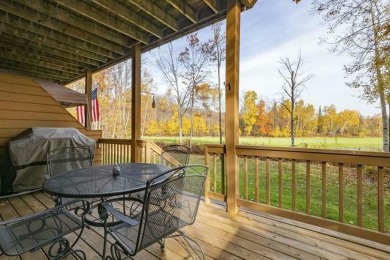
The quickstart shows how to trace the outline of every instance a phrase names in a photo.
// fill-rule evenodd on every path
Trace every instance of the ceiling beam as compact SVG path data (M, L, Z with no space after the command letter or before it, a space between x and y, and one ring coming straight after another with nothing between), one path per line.
M2 37L0 41L0 46L9 47L13 46L18 48L22 55L24 53L34 52L38 52L44 55L52 55L59 58L60 61L65 59L74 63L80 63L84 66L93 68L95 67L99 67L102 63L83 57L75 55L77 54L63 52L62 50L51 48L42 44L35 44L35 43L25 39L12 37L8 39L6 34L2 34Z
M208 7L209 5L210 10L211 8L213 12L216 13L218 12L218 7L216 1L217 0L203 0L207 5Z
M82 70L81 68L77 69L73 68L74 67L63 66L55 61L50 60L46 59L45 58L34 54L30 54L21 56L17 52L13 52L10 50L8 51L0 51L0 57L2 61L5 60L11 60L19 62L19 63L40 66L38 67L50 68L67 72L67 73L72 74L78 75L80 74Z
M159 38L162 38L163 34L161 28L160 28L141 16L136 12L124 5L119 2L114 2L110 0L91 0L91 1L100 6L119 16L123 19L129 22L147 32Z
M185 1L181 0L165 0L169 3L176 9L193 23L196 23L197 21L197 17L196 13L191 6L186 3Z
M60 60L57 56L49 54L34 50L34 51L28 54L24 54L24 56L28 56L30 58L34 58L38 60L43 60L47 62L51 62L56 64L65 68L71 68L74 70L80 71L85 69L86 67L84 64L80 63L71 63L68 61L64 60ZM19 46L10 44L7 45L6 43L2 42L0 42L0 52L4 52L4 50L7 50L12 51L16 49L18 52L20 51Z
M156 5L149 1L141 0L129 0L127 1L141 9L157 20L161 23L167 26L172 29L172 30L177 31L179 30L179 26L176 20L171 16L165 12L165 11L158 7Z
M58 78L54 76L48 74L44 72L22 71L20 70L18 71L10 69L5 65L7 64L0 64L0 69L10 70L11 72L14 71L17 73L21 73L23 76L27 76L35 78L43 79L60 84L64 84L67 80L67 78L61 77Z
M61 43L76 47L104 57L114 59L117 57L116 53L112 52L108 49L102 48L97 45L88 43L77 38L67 36L54 30L48 28L31 22L19 17L9 18L10 14L0 11L0 21L2 21L6 24L3 25L0 24L0 31L5 28L5 25L15 27L23 30L24 31L28 31L36 35L36 38L49 38ZM99 59L98 56L94 59Z
M21 38L35 43L39 45L44 45L49 48L58 49L65 52L69 53L73 53L77 55L103 63L107 61L108 58L111 59L117 58L114 56L105 57L92 52L87 51L79 47L67 44L60 41L54 40L48 37L35 34L29 31L23 30L19 28L13 27L12 25L4 26L1 23L0 28L0 32L7 34L9 39L13 37L17 38Z
M23 0L13 0L12 4L7 1L0 1L0 9L30 21L36 23L64 34L69 35L90 43L99 45L104 47L108 45L107 49L110 49L118 53L122 53L124 45L126 47L131 43L128 37L115 33L107 28L95 25L97 24L86 19L82 19L71 12L67 12L61 8L53 5L51 1L50 2L39 0L34 0L33 4L34 10L24 5L27 2ZM53 12L53 17L49 15Z
M20 59L19 61L12 59L6 58L2 58L2 62L11 63L17 64L19 67L32 67L38 69L40 68L46 70L51 70L53 74L57 75L57 74L61 75L65 75L71 77L73 77L79 75L79 73L72 72L63 70L57 66L49 66L49 65L42 62L31 63L26 60ZM23 61L23 62L20 61L24 60Z
M48 78L54 78L57 80L65 81L71 78L72 78L72 76L62 71L54 70L49 68L45 68L39 67L33 65L23 64L13 61L8 61L4 60L3 62L2 60L1 66L7 66L7 68L11 67L15 69L17 71L27 74L31 74L30 72L32 71L36 73L41 75L41 78L47 79Z
M94 21L104 26L106 26L114 30L130 37L142 43L147 44L149 40L148 36L139 30L135 29L133 25L128 23L129 22L122 21L115 19L108 14L98 10L90 5L85 4L83 1L75 0L54 0L59 4L66 8L78 13L85 17Z

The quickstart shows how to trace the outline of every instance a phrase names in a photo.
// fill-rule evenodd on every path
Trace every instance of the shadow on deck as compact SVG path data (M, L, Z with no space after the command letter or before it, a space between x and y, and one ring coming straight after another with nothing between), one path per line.
M197 240L202 246L208 259L333 259L390 259L390 247L314 226L258 212L241 211L236 216L229 216L221 205L213 204L207 206L202 203L195 224L184 229L186 233ZM52 198L42 192L35 192L30 194L0 199L0 219L5 220L43 210L54 205ZM161 252L159 245L153 245L138 254L134 259L189 259L188 254L177 239L167 239L165 252ZM75 247L85 251L88 259L100 259L103 245L103 230L99 228L89 228L84 231L82 238ZM22 255L22 259L47 259L47 254L45 249ZM13 258L2 255L0 259L20 259L17 257ZM75 239L73 233L68 239Z

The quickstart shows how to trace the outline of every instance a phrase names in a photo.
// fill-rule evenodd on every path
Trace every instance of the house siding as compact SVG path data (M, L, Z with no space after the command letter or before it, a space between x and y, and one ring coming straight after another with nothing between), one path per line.
M68 127L75 128L85 135L97 141L102 135L102 131L96 131L88 130L81 124L57 101L44 89L31 78L23 76L9 74L0 72L0 173L6 171L5 163L6 161L6 146L8 141L13 137L19 134L28 128L35 127ZM100 164L100 148L95 151L94 164Z

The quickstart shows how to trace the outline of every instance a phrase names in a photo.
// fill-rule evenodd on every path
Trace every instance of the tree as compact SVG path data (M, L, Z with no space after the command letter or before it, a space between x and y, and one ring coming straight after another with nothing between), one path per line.
M217 85L218 89L219 119L219 128L220 144L222 144L222 103L221 98L222 94L221 85L221 70L222 62L226 60L226 35L221 32L222 22L212 25L213 37L209 42L210 48L209 54L211 60L217 67L217 74L218 80Z
M338 129L337 120L337 114L336 107L333 105L329 105L331 106L325 106L323 112L323 125L324 131L326 134L327 135L334 136Z
M291 102L290 105L286 105L283 102L282 104L288 112L290 116L290 128L291 146L293 147L295 144L294 136L295 110L295 106L297 101L300 97L306 82L310 80L313 76L313 74L307 74L304 72L302 72L303 61L301 56L301 52L299 52L297 61L291 61L288 57L280 59L280 63L282 64L282 68L278 70L279 74L280 74L284 81L282 88L285 94Z
M386 0L313 0L313 11L321 15L329 30L329 38L322 41L332 46L332 51L346 52L354 60L349 64L345 64L345 69L347 76L353 77L352 81L348 82L347 85L354 88L359 88L363 90L362 98L370 102L373 102L379 99L382 117L383 141L383 151L389 152L389 126L386 103L389 86L385 78L385 74L388 70L389 66L385 61L387 59L390 46L389 31L389 14L390 2Z
M314 136L317 130L317 118L316 118L314 106L309 104L305 104L303 100L301 98L296 104L296 132L297 136Z
M338 113L338 119L339 123L341 126L339 131L340 135L347 136L356 136L357 134L360 121L359 113L356 111L347 109L342 111Z
M244 101L241 114L241 117L243 125L243 129L244 135L251 135L252 133L252 128L256 121L257 115L257 109L256 105L257 97L257 93L254 91L246 91L244 95Z
M322 113L322 109L320 105L317 118L317 133L318 135L322 135L324 131L324 121Z
M154 80L149 71L145 68L143 68L142 71L141 96L142 111L141 112L143 118L141 126L141 136L144 136L146 128L147 123L151 123L147 121L148 119L148 115L151 114L153 115L154 109L152 106L153 99L155 98L153 93L156 89L155 85Z
M258 113L257 118L256 125L258 133L261 136L269 136L271 132L272 124L272 118L270 118L269 113L267 113L265 100L261 99L258 105L257 106Z
M207 74L205 70L207 66L208 58L208 48L207 44L200 42L199 38L197 37L197 33L194 33L187 36L186 38L188 45L179 55L178 59L179 63L183 66L185 72L181 75L183 78L183 82L186 86L189 94L190 100L189 106L190 112L191 125L190 130L190 147L193 130L193 112L195 104L196 98L196 87L204 82Z
M182 141L183 129L182 131L183 116L187 109L188 100L191 94L191 89L187 88L182 88L180 84L180 76L181 72L178 66L178 60L174 56L174 52L172 43L168 43L165 51L161 49L163 48L158 48L157 51L151 53L154 59L155 66L161 71L165 80L168 84L170 88L168 91L168 94L172 94L174 98L178 108L178 126L179 142L181 145Z

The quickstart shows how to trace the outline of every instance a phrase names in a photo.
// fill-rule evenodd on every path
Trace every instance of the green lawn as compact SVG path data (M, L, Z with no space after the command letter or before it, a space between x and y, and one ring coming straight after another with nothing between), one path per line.
M382 145L382 138L380 137L351 138L342 137L300 137L295 139L295 143L296 147L306 148L327 149L340 149L351 150L374 151L381 151ZM245 145L258 145L263 146L286 147L290 147L290 138L258 137L240 137L240 144ZM193 137L192 141L195 144L214 144L219 143L219 137ZM178 143L178 137L150 137L146 136L145 139L157 142L170 143ZM187 138L183 138L183 143L187 143Z

